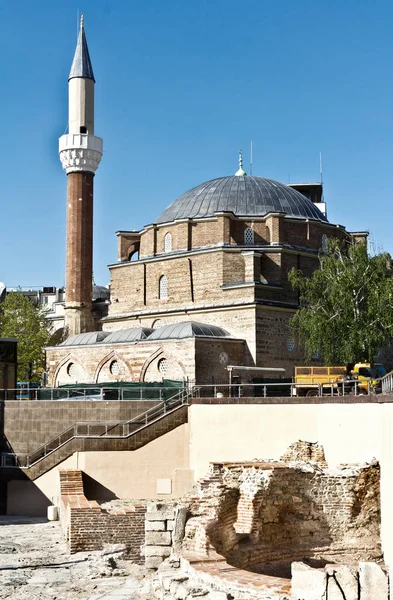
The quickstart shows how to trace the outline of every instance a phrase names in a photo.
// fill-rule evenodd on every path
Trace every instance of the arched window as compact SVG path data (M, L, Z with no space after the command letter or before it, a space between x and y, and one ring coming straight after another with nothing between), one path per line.
M164 250L165 252L169 252L172 251L172 237L170 233L167 233L164 238Z
M159 298L162 299L168 298L168 280L166 276L162 275L159 280Z
M245 229L244 234L244 242L247 246L248 245L254 244L254 231L250 228L249 227Z

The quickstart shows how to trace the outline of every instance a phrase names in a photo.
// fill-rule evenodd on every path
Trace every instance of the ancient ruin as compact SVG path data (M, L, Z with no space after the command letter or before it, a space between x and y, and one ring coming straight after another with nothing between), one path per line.
M101 504L85 499L81 472L77 470L61 471L61 521L71 552L102 549L108 542L121 542L132 560L158 573L150 580L160 600L182 600L222 593L221 599L242 598L313 600L359 599L388 600L388 577L384 569L380 535L380 468L377 461L328 468L321 445L296 441L279 460L260 460L212 463L208 474L184 497L169 502L115 501Z

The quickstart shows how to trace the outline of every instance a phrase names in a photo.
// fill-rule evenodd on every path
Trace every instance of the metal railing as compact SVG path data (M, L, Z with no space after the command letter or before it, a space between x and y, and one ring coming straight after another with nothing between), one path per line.
M201 398L230 398L253 397L284 397L339 396L369 394L375 393L378 388L369 382L354 379L339 382L309 383L311 384L286 382L272 383L230 384L207 385L203 384L194 389L194 397Z
M97 438L116 439L127 438L185 404L190 396L190 391L182 389L169 399L131 419L126 421L119 421L110 423L101 421L77 422L31 453L23 454L2 453L0 456L0 467L18 467L24 469L29 468L36 464L63 446L74 438Z
M393 371L391 371L384 376L383 376L381 380L382 388L382 393L389 393L393 392Z
M27 400L34 401L103 401L114 400L121 401L125 400L144 401L148 400L159 401L163 401L175 393L186 388L168 387L159 387L155 388L142 386L137 388L117 387L96 387L92 386L88 388L33 388L26 390L18 388L0 389L0 400L13 401L23 401Z

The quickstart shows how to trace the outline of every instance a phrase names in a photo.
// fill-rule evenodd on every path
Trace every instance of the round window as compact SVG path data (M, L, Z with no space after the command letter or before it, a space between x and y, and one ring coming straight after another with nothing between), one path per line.
M221 352L219 355L219 360L220 364L225 365L228 363L228 354L225 352Z
M162 319L157 319L153 322L152 327L153 328L158 328L163 327L165 323L164 322Z
M110 373L115 376L119 374L120 370L120 366L117 360L113 360L110 365Z
M296 343L294 338L292 337L288 337L286 341L286 347L289 352L290 352L294 351L296 347Z
M164 375L165 374L168 372L169 368L169 362L167 358L163 358L159 360L158 365L158 369L160 373Z
M324 235L323 233L321 243L323 252L327 252L328 250L328 239L325 233Z
M67 367L67 372L68 376L72 378L76 378L78 376L79 370L78 365L74 363L69 363Z

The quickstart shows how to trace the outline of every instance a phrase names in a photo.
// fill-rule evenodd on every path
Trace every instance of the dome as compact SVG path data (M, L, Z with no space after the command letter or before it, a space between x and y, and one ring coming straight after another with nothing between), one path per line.
M88 345L95 344L103 341L109 334L108 332L100 331L98 332L90 332L78 334L68 337L65 341L60 344L60 346L65 346Z
M109 334L105 340L105 343L117 343L134 342L146 339L154 330L151 328L140 327L136 328L124 329L118 330Z
M101 301L108 300L110 297L110 290L106 287L98 285L93 285L92 292L92 300L95 301Z
M181 339L195 337L215 337L219 338L224 337L228 337L229 333L227 331L220 327L203 323L189 321L185 322L181 322L168 325L156 329L149 335L148 340Z
M294 189L276 181L260 177L236 175L214 179L199 185L181 195L168 207L164 211L155 222L158 224L173 221L178 219L212 217L216 212L232 212L235 216L250 217L263 217L272 212L281 212L292 218L317 220L327 222L326 218L313 202Z

